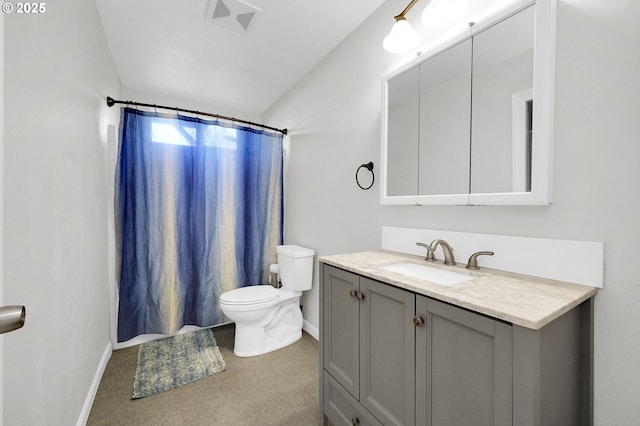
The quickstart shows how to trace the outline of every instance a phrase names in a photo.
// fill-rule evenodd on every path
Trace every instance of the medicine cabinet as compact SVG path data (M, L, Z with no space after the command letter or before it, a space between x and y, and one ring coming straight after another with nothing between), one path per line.
M519 1L494 16L471 26L468 32L419 57L401 68L383 77L383 97L381 167L382 171L381 204L512 205L543 205L552 202L552 174L555 55L555 0Z

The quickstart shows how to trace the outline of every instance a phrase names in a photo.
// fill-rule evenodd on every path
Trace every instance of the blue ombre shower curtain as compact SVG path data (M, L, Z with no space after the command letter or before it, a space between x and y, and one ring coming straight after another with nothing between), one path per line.
M275 261L275 248L283 240L283 167L282 136L249 128L174 114L172 115L122 108L115 194L117 248L119 255L119 290L118 341L123 342L141 334L152 333L172 334L185 325L209 326L224 322L217 298L225 291L244 286L265 283L268 276L268 266Z

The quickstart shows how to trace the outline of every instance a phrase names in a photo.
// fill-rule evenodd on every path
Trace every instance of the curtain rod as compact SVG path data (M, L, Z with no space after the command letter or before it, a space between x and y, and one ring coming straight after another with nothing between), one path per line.
M206 116L242 123L267 129L282 133L282 134L287 135L288 131L287 129L280 129L262 124L227 116L216 114L203 112L194 110L190 110L177 107L172 107L138 102L130 101L116 100L109 96L107 98L107 105L111 107L116 104L122 104L155 108L177 111Z

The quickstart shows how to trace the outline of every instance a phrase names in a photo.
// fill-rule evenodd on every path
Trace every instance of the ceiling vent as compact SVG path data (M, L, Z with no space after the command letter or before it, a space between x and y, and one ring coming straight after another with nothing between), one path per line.
M207 12L206 19L211 22L240 33L246 34L254 22L257 15L263 9L257 4L255 0L250 1L236 0L211 0Z

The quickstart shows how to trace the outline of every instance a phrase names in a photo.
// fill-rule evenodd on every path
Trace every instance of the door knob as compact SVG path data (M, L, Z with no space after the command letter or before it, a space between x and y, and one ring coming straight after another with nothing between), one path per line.
M414 316L413 319L413 323L418 327L422 326L424 322L423 318L419 316Z
M14 305L10 306L6 306L0 307L0 334L12 331L20 328L24 325L26 314L26 310L24 306Z

